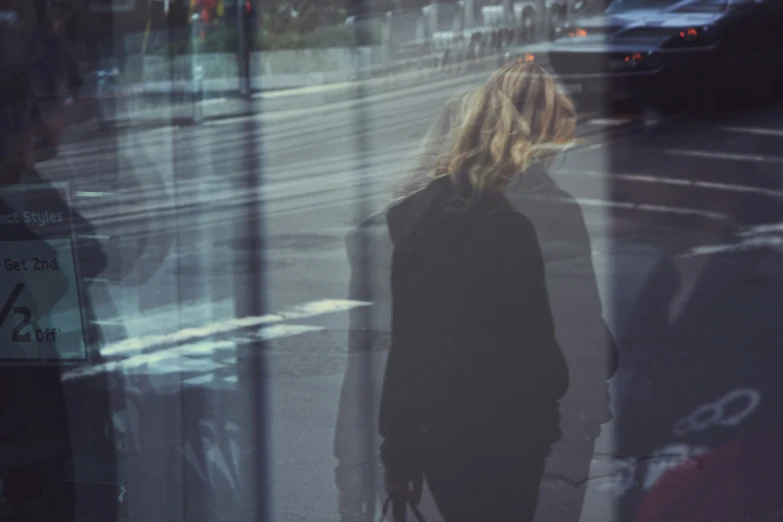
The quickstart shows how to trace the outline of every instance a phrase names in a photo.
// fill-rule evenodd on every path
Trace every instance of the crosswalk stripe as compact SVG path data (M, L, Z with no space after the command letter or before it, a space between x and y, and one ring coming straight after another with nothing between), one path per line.
M754 127L744 127L728 126L724 126L719 129L723 131L759 135L766 135L770 136L783 137L783 129L774 129Z
M302 304L285 309L277 313L241 318L236 318L215 322L199 328L186 328L172 333L140 337L129 339L104 347L101 351L101 355L105 357L123 356L162 346L178 343L191 343L197 340L241 330L294 320L310 318L326 314L347 311L353 308L369 306L371 302L335 299L323 299ZM261 333L262 338L266 335L294 335L296 328L280 328Z
M684 156L711 159L760 163L766 163L783 164L783 158L779 157L753 154L727 153L699 150L677 149L665 149L663 154L678 156Z
M687 253L682 255L682 257L688 257L707 256L722 253L738 253L760 248L769 247L780 247L783 243L783 238L771 236L761 236L763 237L746 238L736 243L732 244L706 245L693 248Z
M557 174L561 174L571 176L586 176L607 179L616 179L647 183L682 186L745 193L751 193L775 197L779 197L783 196L783 191L750 186L694 180L639 174L607 173L589 170L569 169L562 168L557 170Z
M148 370L156 374L177 373L183 370L210 371L231 364L231 361L216 362L212 360L194 359L188 363L177 358L198 355L209 355L220 350L235 350L235 342L223 340L202 340L209 337L272 322L310 318L325 314L346 311L358 307L370 306L371 302L337 299L324 299L305 303L288 308L276 314L217 322L202 328L188 328L168 335L150 336L124 341L100 350L103 357L120 356L127 356L123 359L67 371L63 375L63 380L71 380L120 370L124 371L141 368L154 363ZM326 330L320 326L292 324L274 324L259 328L254 337L266 341ZM178 339L187 343L148 353L138 353L151 348L176 342ZM206 383L213 379L205 375L189 379L189 384Z
M637 121L639 120L628 118L595 118L587 120L587 124L593 125L604 126L614 126L623 125Z
M262 328L258 333L258 337L263 341L267 341L279 338L288 337L313 332L322 331L326 328L307 325L295 325L280 324Z
M685 215L693 215L721 221L731 220L729 215L721 213L695 209L682 207L678 207L631 202L618 202L594 198L578 198L573 198L579 205L602 208L618 208L632 210L637 210L661 213L667 213ZM535 199L570 202L570 199L562 198L539 197Z

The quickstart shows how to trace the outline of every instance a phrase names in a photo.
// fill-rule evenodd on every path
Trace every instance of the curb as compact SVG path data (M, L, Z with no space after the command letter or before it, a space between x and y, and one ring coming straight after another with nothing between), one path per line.
M324 84L296 88L265 91L255 89L249 99L240 97L236 90L211 90L204 93L206 100L197 103L201 107L200 112L204 113L203 121L254 114L261 111L268 112L311 108L333 103L369 97L425 84L434 81L454 79L482 73L488 73L507 61L507 55L510 51L480 59L442 67L438 66L399 73L372 75L353 81ZM187 90L146 92L143 87L136 86L124 92L131 94L125 99L136 101L153 100L164 101L136 111L130 111L115 124L135 126L132 120L143 119L148 115L154 115L159 122L161 111L170 112L173 119L188 119L194 105ZM223 105L220 109L208 110L211 105ZM232 110L224 105L240 105L237 109ZM170 103L172 97L180 99ZM127 124L123 120L131 120Z

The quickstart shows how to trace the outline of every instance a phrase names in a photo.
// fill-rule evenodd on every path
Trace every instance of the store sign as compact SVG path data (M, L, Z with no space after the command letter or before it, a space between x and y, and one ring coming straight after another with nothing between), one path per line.
M67 184L55 185L21 185L0 190L0 259L2 275L0 279L0 363L40 363L57 364L87 362L88 357L85 339L85 323L82 309L83 289L74 248L74 232L68 205Z

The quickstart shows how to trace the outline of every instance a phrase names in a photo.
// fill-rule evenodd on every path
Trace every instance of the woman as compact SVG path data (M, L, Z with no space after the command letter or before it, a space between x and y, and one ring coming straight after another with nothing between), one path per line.
M567 522L580 520L596 438L601 434L601 425L612 419L607 382L617 369L617 352L613 337L606 325L593 264L591 242L580 207L574 197L559 187L548 173L549 159L531 163L522 176L516 176L504 194L512 207L530 219L536 230L544 259L547 287L555 325L556 339L564 354L569 370L569 390L560 402L562 439L555 444L546 463L545 480L539 500L536 522ZM533 128L535 141L550 141L559 127L551 125L542 115L551 114L540 98L545 92L543 80L534 86L532 79L548 77L539 67L529 63L505 65L493 74L487 85L499 90L515 101L519 111L532 121L540 123ZM396 195L402 197L426 186L435 171L437 160L447 149L452 129L458 124L460 96L455 96L432 127L416 170L401 185Z
M533 224L523 215L515 211L503 195L516 176L537 161L546 161L572 140L575 127L574 108L551 77L538 67L520 68L524 96L514 101L499 89L484 87L465 96L450 150L437 159L431 184L389 209L387 221L394 248L392 264L392 336L381 401L380 428L382 437L381 458L386 469L389 493L417 502L424 476L446 522L484 520L507 521L533 520L545 459L551 444L560 438L558 401L565 393L568 381L567 368L555 338L544 273L543 260Z

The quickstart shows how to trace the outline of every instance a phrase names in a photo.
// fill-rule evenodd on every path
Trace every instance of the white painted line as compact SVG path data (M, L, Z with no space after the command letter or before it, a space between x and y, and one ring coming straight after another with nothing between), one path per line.
M238 123L254 120L258 121L262 121L262 115L248 115L231 118L227 118L216 120L205 121L202 125L207 127L211 126L215 126L234 125Z
M777 223L773 224L758 225L751 227L747 230L740 233L740 235L745 236L751 236L763 234L775 233L779 233L783 232L783 223Z
M579 145L568 150L568 153L573 155L579 153L592 151L603 147L608 144L604 142L597 142L587 145L583 146Z
M259 336L262 340L267 341L279 338L295 336L300 334L325 330L326 328L306 325L293 325L280 324L262 328L259 332Z
M124 371L142 369L145 373L158 375L176 373L184 371L211 371L228 366L230 362L216 362L211 359L203 358L221 350L232 350L236 348L236 343L232 341L205 341L197 343L174 347L147 354L138 354L119 361L110 362L94 366L75 369L64 373L63 380L68 380L95 375L105 372ZM279 324L260 329L257 336L265 341L299 335L306 333L326 330L326 328L307 325L291 325ZM213 379L202 376L186 380L188 384L203 384ZM192 357L196 355L202 357Z
M667 149L662 152L668 155L682 156L733 161L739 161L759 163L766 163L783 164L783 157L747 154L731 153L726 153L707 151L680 149Z
M228 98L224 97L220 97L222 98L216 98L212 99L204 100L201 101L201 105L212 105L224 103L228 101Z
M623 125L637 121L632 119L625 118L625 119L599 118L595 118L587 121L586 123L590 125L605 126L614 126Z
M726 244L702 246L694 248L689 253L681 255L684 257L691 257L712 255L720 253L735 253L744 252L758 248L771 247L778 247L783 245L783 238L770 236L749 238L734 244Z
M717 190L734 192L759 194L768 196L779 197L783 196L783 191L779 190L767 189L749 186L719 183L713 182L682 179L648 175L613 173L605 173L597 171L582 170L576 169L559 169L555 174L563 174L571 176L586 176L607 179L618 179L639 182L702 188Z
M372 305L368 302L333 299L326 299L302 304L285 310L277 314L269 314L216 322L200 328L187 328L168 334L140 337L124 340L101 349L101 355L105 357L119 356L139 352L162 345L178 343L186 343L216 335L288 320L308 318L324 314L345 311L358 307ZM262 338L265 333L262 329ZM277 331L287 331L283 329Z
M283 321L282 317L275 315L263 315L237 319L232 319L211 324L201 328L188 328L169 334L156 335L134 338L121 341L108 346L101 350L101 355L105 357L111 357L145 350L159 345L190 341L215 335L274 322Z
M693 209L689 208L675 207L628 202L616 202L591 198L574 198L577 203L584 206L615 208L620 208L652 212L678 214L685 215L694 215L723 221L732 219L727 214ZM557 201L570 202L565 198L556 198L538 197L536 199Z
M373 304L369 302L337 299L326 299L315 301L292 307L278 313L285 320L302 319L325 314L345 311L359 307L365 307Z
M783 137L783 130L779 129L773 129L753 127L745 127L726 126L718 128L723 131L742 133L758 135L766 135L770 136Z
M183 381L185 385L191 385L195 386L204 385L209 383L213 381L215 377L213 373L208 373L208 374L201 376L190 378Z
M95 320L89 322L99 326L123 326L125 322L120 319L109 319L105 320Z
M115 361L93 366L87 366L65 371L62 375L62 380L66 381L110 372L131 370L154 363L152 369L156 374L177 372L184 369L183 365L172 364L169 359L182 357L188 353L212 351L234 347L234 343L229 341L212 342L200 343L173 348L149 354L136 355L120 361ZM202 359L195 363L200 370L221 368L225 365ZM195 369L192 362L191 369Z
M119 284L121 283L117 282L104 278L93 278L85 277L84 276L83 281L90 284L95 284L112 285Z
M119 193L113 192L108 192L86 191L76 191L72 194L76 197L95 198L106 197L119 196Z

